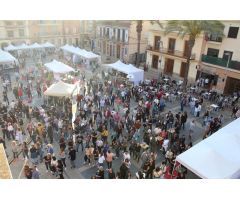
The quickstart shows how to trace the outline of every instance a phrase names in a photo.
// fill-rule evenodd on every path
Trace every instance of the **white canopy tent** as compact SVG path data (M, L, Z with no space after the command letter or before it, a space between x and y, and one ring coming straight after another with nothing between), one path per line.
M71 67L63 63L59 62L55 60L52 61L52 62L44 64L44 65L46 68L54 73L64 74L70 72L75 70Z
M29 49L29 46L23 43L24 44L18 45L20 46L15 46L16 50L24 50Z
M240 117L226 126L222 128L211 136L204 140L178 156L177 155L176 161L180 163L191 171L197 175L202 178L220 179L231 178L240 178Z
M43 49L43 47L37 43L35 43L30 45L29 44L29 48L34 49Z
M63 97L72 97L74 95L74 91L77 90L77 84L71 84L65 83L61 81L58 82L53 84L44 92L44 95L48 96Z
M4 48L5 51L12 51L17 50L17 48L11 44Z
M73 54L75 54L81 57L84 57L86 59L99 59L102 58L98 55L93 53L94 52L87 51L83 49L81 49L77 47L71 46L67 44L64 46L60 48L63 50L69 52Z
M138 85L140 81L143 81L144 79L144 70L137 68L131 64L126 64L122 63L120 60L116 62L111 64L106 64L105 66L112 68L120 72L127 74L129 79L130 79L130 81L134 82L134 85Z
M52 44L48 42L45 43L40 45L43 47L46 48L54 48L56 47Z
M0 49L0 64L4 64L17 62L17 59L11 55L11 54Z

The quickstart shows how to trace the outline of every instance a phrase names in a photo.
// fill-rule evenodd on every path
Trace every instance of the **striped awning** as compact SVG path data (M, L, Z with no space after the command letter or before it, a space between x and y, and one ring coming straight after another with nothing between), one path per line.
M12 179L12 174L10 168L5 152L3 145L4 144L0 144L0 179Z

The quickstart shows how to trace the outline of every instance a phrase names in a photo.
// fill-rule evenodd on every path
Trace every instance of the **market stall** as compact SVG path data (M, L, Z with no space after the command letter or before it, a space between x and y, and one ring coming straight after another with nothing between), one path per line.
M200 142L188 150L181 154L177 156L176 161L180 163L191 171L197 175L202 178L220 179L227 178L240 178L240 159L239 155L240 153L240 118L232 122L215 133L206 139Z
M77 84L72 84L64 83L63 81L59 81L59 82L53 84L48 88L47 89L44 93L45 96L49 96L62 97L71 97L76 93L74 93L77 89Z
M137 68L131 64L126 64L122 63L120 60L116 62L111 64L105 64L106 67L111 68L115 70L123 73L127 75L127 77L130 81L134 83L134 85L137 85L144 80L144 70Z
M16 67L18 64L18 62L16 58L11 55L11 54L0 49L0 71L5 70L12 69L16 68Z
M71 46L67 44L64 46L60 48L63 50L65 58L70 61L70 60L75 64L81 64L88 68L94 68L101 63L101 58L99 55L92 53L94 52L86 51L85 49L81 49L77 47Z
M45 63L44 65L48 70L53 72L54 73L64 74L69 72L73 72L74 70L73 68L61 62L54 60L53 61L49 63Z

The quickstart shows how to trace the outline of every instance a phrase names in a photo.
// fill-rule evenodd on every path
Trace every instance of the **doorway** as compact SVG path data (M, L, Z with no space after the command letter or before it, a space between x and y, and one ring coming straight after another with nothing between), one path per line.
M165 66L164 70L165 74L172 75L173 74L174 60L172 59L166 59Z
M152 57L152 68L157 69L158 69L158 64L159 56L155 55L154 55Z

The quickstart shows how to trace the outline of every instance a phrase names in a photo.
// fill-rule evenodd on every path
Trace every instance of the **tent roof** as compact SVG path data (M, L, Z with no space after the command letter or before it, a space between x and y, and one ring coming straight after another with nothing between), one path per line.
M81 49L77 47L71 46L67 44L62 47L60 48L62 49L69 52L85 58L90 59L99 58L100 56L96 54L92 53L94 52L86 51L85 49Z
M222 128L211 136L204 140L178 156L176 159L177 161L202 178L240 178L240 125L240 117L226 126Z
M42 46L37 43L33 43L35 44L29 45L29 48L44 48Z
M137 72L141 72L139 71L143 72L143 70L138 68L137 68L131 64L125 64L119 60L116 62L111 64L107 64L105 65L114 69L127 74L131 74Z
M48 42L47 42L43 44L41 44L41 46L46 48L51 47L49 48L54 47L56 47L54 45Z
M9 51L16 50L16 47L11 44L9 45L8 46L4 48L4 50Z
M20 46L15 46L17 50L22 49L28 49L29 47L29 46L23 43L24 44L18 45Z
M44 66L48 68L48 70L53 71L55 73L67 73L75 70L71 67L61 62L59 62L55 60L52 61L52 62L44 64Z
M11 55L11 54L0 49L0 63L10 63L16 61L17 61L17 59Z
M64 96L67 97L71 97L73 93L74 90L76 89L77 85L73 84L64 83L63 81L59 81L59 82L52 84L44 93L44 95L49 96L64 97Z

